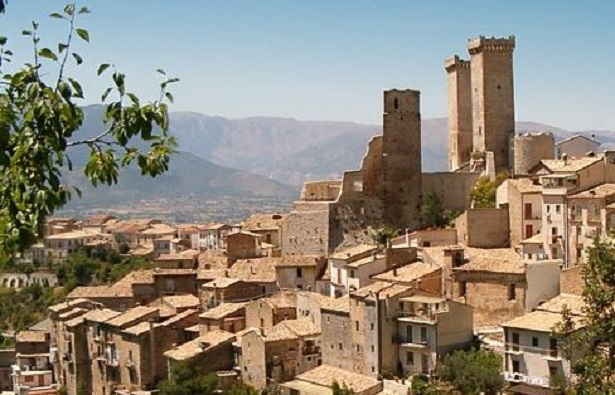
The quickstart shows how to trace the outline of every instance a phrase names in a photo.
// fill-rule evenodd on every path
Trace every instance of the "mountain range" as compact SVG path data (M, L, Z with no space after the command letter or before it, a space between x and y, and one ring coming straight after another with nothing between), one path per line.
M79 168L85 161L87 152L78 150L70 154L77 170L66 174L68 182L82 189L85 197L90 203L118 201L132 199L195 195L205 199L265 197L287 202L297 198L304 181L341 178L343 171L359 168L370 137L381 133L381 126L329 121L302 121L288 118L260 117L232 119L189 112L175 112L171 115L171 132L178 140L180 152L172 158L170 169L167 173L157 178L142 177L136 169L125 169L117 186L92 189ZM448 131L446 118L422 120L422 157L423 171L445 171L447 162L447 137ZM80 139L96 135L101 129L102 106L89 106L84 108L86 122L80 131ZM569 137L572 133L553 126L530 122L517 122L517 131L550 131L559 140ZM615 146L615 134L607 131L587 131L585 135L593 135L606 146Z

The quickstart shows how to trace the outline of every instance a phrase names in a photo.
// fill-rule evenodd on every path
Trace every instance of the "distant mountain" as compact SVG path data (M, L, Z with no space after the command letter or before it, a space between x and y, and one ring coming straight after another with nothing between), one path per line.
M339 122L298 121L293 119L266 117L239 119L229 119L194 113L177 112L171 114L171 128L182 149L218 164L250 171L292 185L301 186L304 181L337 178L346 170L359 168L370 138L381 133L381 126ZM424 171L445 171L447 167L448 131L446 118L422 119L422 162ZM566 138L572 133L556 127L533 122L517 122L517 132L532 131L552 131L557 141ZM592 131L583 134L594 135L606 147L615 146L615 134L607 131Z

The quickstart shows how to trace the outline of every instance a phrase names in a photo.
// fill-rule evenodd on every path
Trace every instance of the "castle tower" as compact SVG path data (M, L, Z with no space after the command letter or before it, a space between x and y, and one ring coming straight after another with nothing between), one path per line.
M473 141L474 151L483 152L493 152L496 171L510 170L511 141L514 136L515 124L513 79L513 52L515 45L514 35L507 38L486 38L481 36L468 42L468 50L471 56L471 71L473 123Z
M420 209L422 190L420 92L413 90L390 90L384 92L383 136L382 147L382 178L383 186L382 191L383 221L400 229L410 228L415 229L419 223L418 213Z
M445 67L448 77L448 116L449 138L449 170L454 171L469 161L473 148L472 110L471 81L470 61L462 60L456 55L445 60Z

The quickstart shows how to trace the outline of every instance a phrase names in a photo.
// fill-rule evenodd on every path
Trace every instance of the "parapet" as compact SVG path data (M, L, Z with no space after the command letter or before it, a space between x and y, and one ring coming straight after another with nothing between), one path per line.
M470 61L462 59L457 55L455 55L446 59L445 60L445 68L447 72L451 72L455 71L459 69L469 69L470 67Z
M420 112L420 90L405 89L405 90L392 89L384 91L384 113L403 112Z
M492 37L488 38L484 36L480 36L477 38L468 40L468 50L471 55L477 54L483 52L512 52L515 47L515 37L512 35L507 38L498 38Z

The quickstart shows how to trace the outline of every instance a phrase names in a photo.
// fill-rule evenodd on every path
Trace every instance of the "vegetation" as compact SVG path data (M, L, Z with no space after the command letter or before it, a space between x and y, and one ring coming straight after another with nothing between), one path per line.
M33 22L31 28L21 33L31 39L33 49L31 61L16 69L8 70L14 54L8 47L8 38L0 35L0 245L6 254L25 249L40 237L45 218L67 203L73 194L81 195L80 191L63 183L62 176L66 170L73 170L69 155L77 147L89 151L89 159L84 169L85 175L93 185L117 183L120 168L131 165L138 167L143 175L158 176L167 170L175 142L168 134L168 103L174 98L167 90L169 84L176 82L176 78L168 78L161 69L162 80L158 97L155 101L144 103L134 94L127 91L126 76L111 64L101 64L96 71L100 77L109 70L110 85L103 93L101 99L106 105L103 117L104 126L94 138L78 139L78 132L84 121L84 112L79 106L86 95L78 80L70 76L69 71L82 65L83 57L73 49L76 39L89 43L90 36L87 30L77 26L77 18L90 12L87 8L69 4L60 12L51 13L50 17L64 22L67 27L67 38L53 46L45 46L41 40L38 23ZM1 2L0 11L4 11L4 2Z
M500 373L502 366L502 360L500 356L490 351L472 349L469 351L463 351L459 350L447 355L438 370L438 374L441 380L449 383L456 390L464 394L497 394L503 388L504 382L503 378Z
M442 228L450 226L457 214L449 210L444 210L439 197L435 191L432 190L424 196L421 208L420 214L423 227L428 228Z
M391 228L387 227L382 227L376 229L370 228L369 230L370 236L373 242L379 245L386 245L389 240L391 240L399 235L397 231Z
M2 288L0 294L0 329L5 330L14 330L19 331L24 330L47 317L47 308L52 305L60 302L65 296L65 292L61 289L44 288L37 284L16 290L11 288Z
M495 208L496 200L496 194L498 186L508 178L507 172L500 172L493 181L487 176L480 177L471 192L470 196L472 200L474 208Z
M585 328L581 331L577 331L569 309L564 309L562 322L556 326L554 331L559 338L559 344L566 358L572 361L572 371L576 378L569 389L581 394L600 394L615 393L615 350L613 346L615 342L615 294L615 244L611 241L595 239L594 243L588 250L588 260L582 268L584 283L583 299L587 307L584 311L586 318L584 322ZM560 393L563 386L560 380Z
M218 388L218 377L214 374L202 374L196 366L186 363L181 363L173 366L169 380L164 382L161 386L160 395L191 395L195 394L204 395L211 395L221 393ZM225 393L228 395L258 395L260 392L254 388L242 382L236 384Z
M341 385L336 381L334 381L332 385L332 395L354 395L355 393L352 389L348 388L348 387L345 382Z

